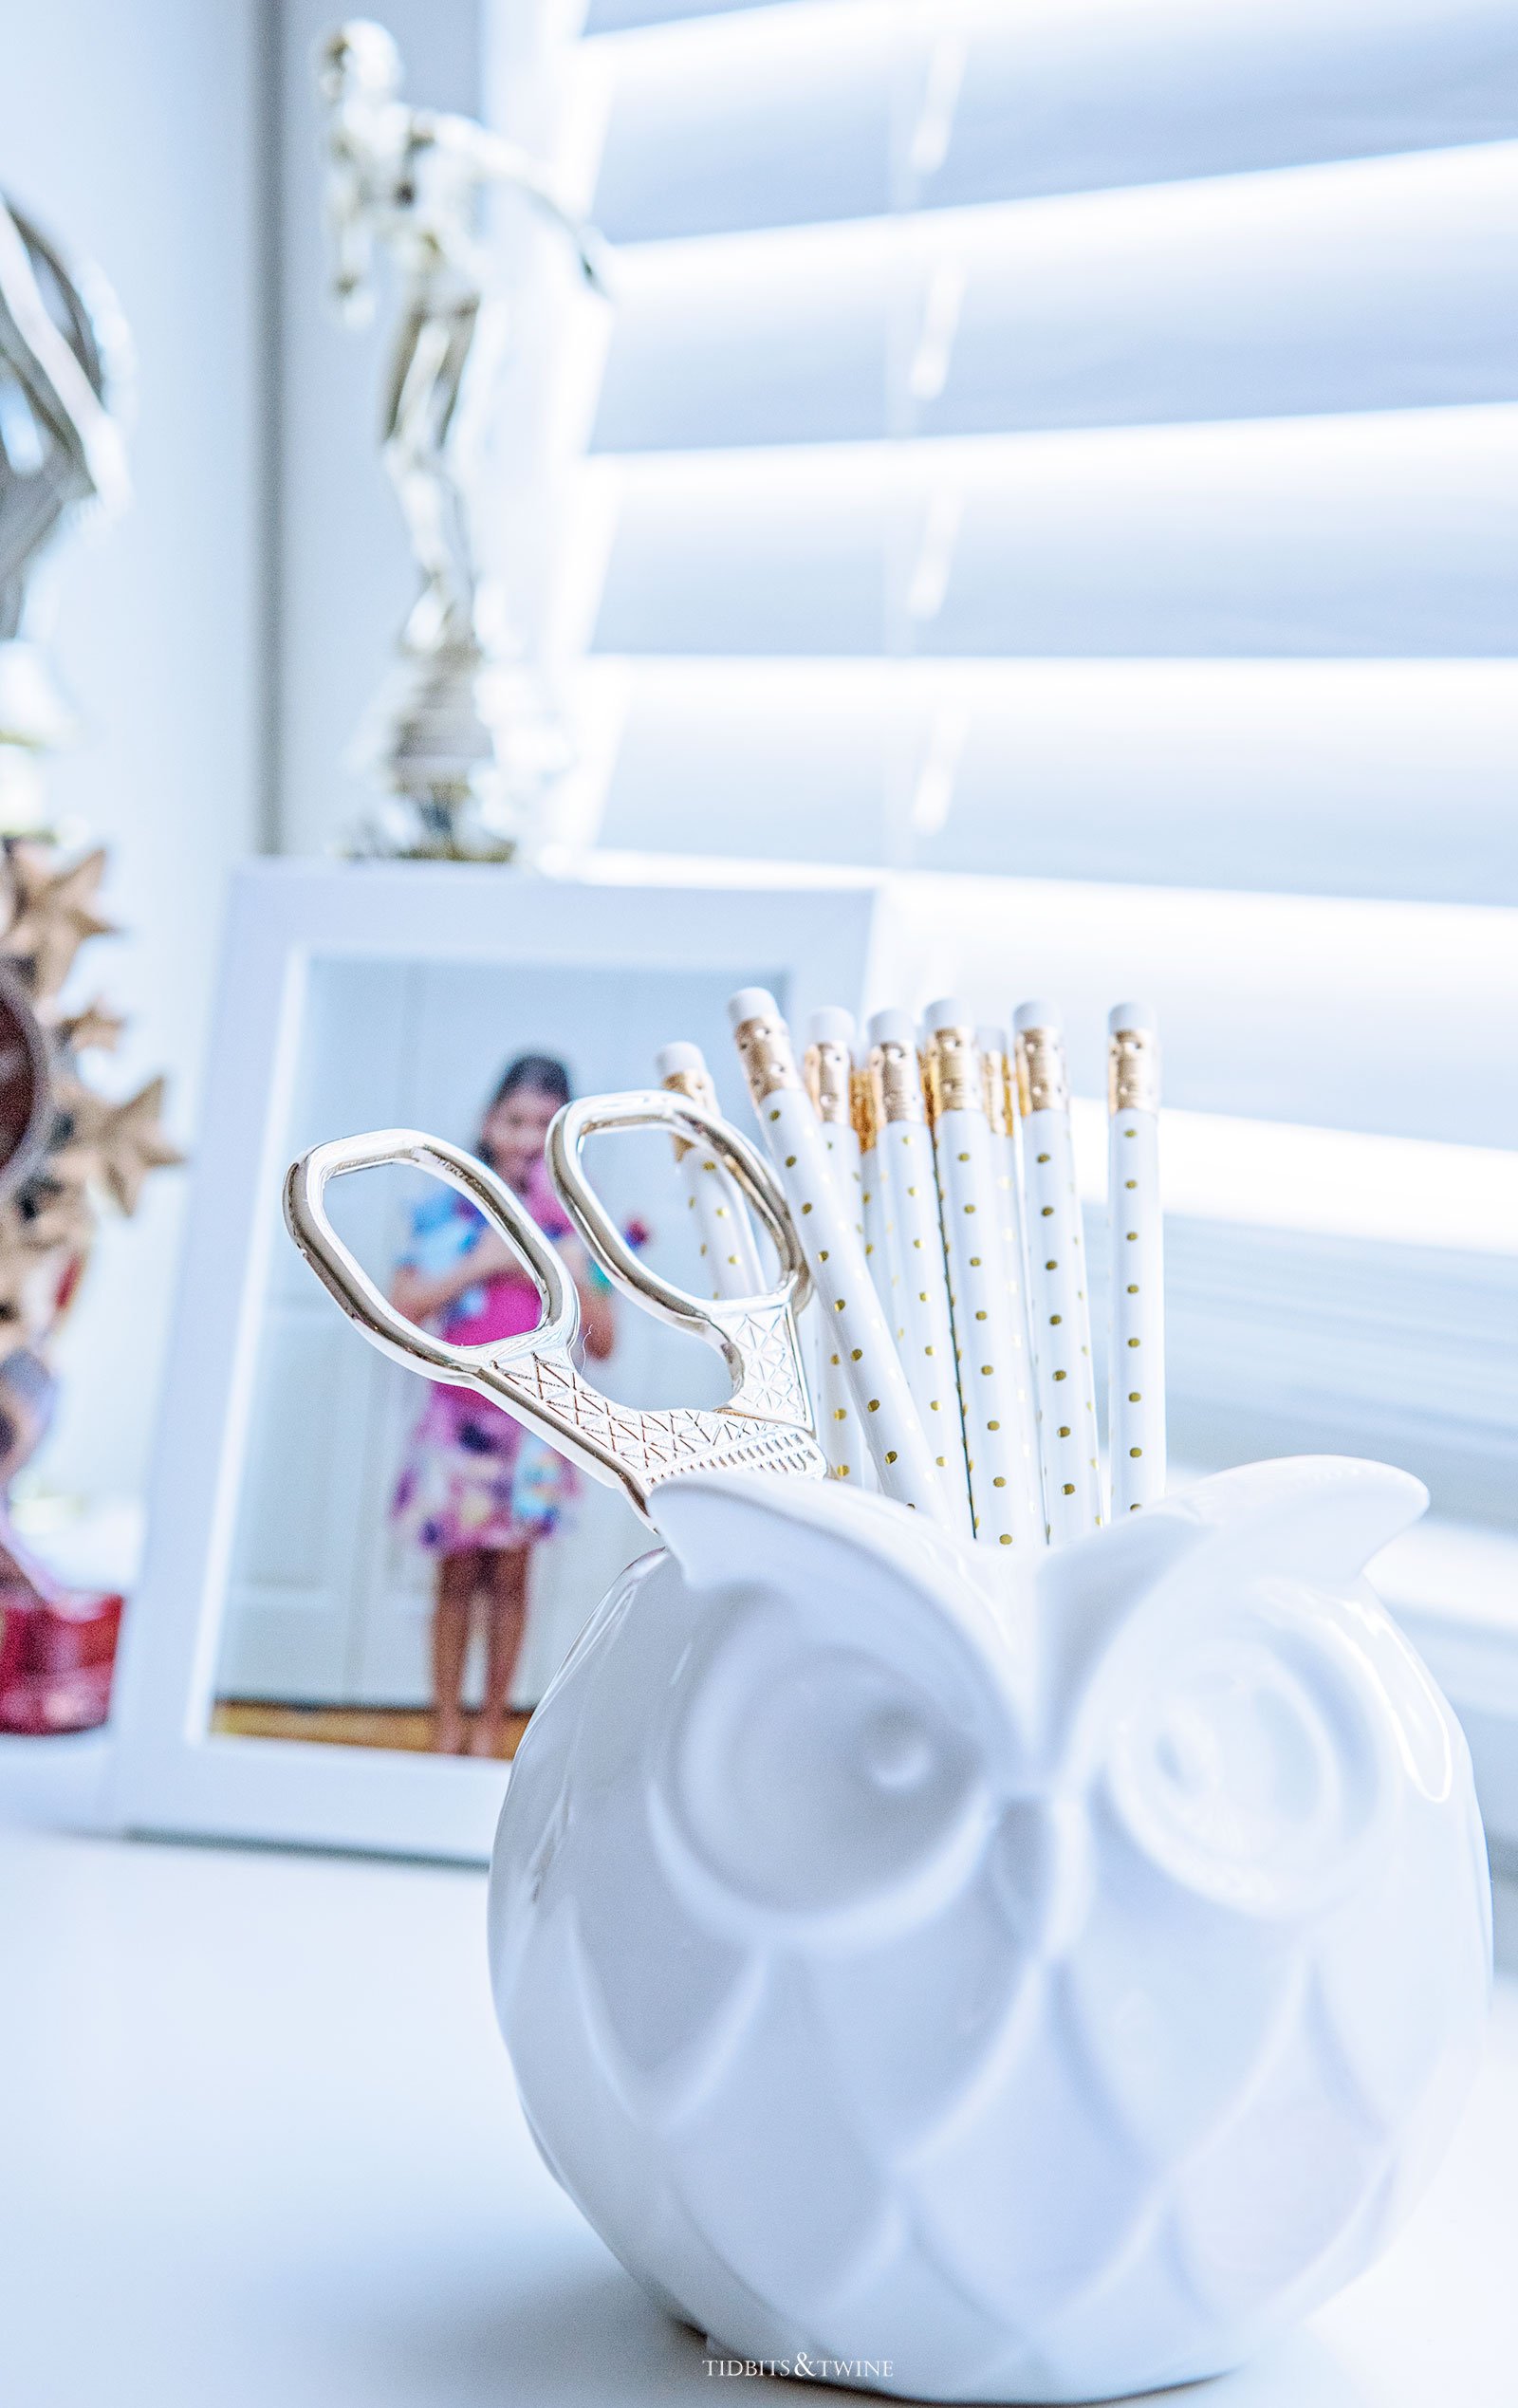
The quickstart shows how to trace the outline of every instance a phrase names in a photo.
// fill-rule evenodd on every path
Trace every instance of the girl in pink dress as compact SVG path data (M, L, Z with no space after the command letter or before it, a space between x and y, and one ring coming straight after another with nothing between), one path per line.
M432 1658L435 1750L459 1754L466 1737L461 1684L475 1607L486 1619L485 1698L469 1745L472 1754L494 1757L502 1749L509 1698L524 1634L530 1550L559 1526L577 1482L572 1466L498 1408L462 1388L432 1386L394 1493L393 1518L435 1564ZM417 1210L391 1293L398 1309L458 1343L474 1343L530 1331L542 1317L538 1293L526 1270L466 1197L436 1186ZM509 1065L487 1111L475 1150L525 1202L538 1225L562 1251L579 1290L584 1349L594 1359L610 1354L615 1335L610 1289L573 1237L546 1175L543 1151L549 1123L571 1091L562 1063L529 1054Z

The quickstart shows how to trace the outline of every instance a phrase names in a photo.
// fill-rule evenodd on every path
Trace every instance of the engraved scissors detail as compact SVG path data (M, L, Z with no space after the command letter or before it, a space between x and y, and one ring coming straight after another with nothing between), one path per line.
M563 1107L549 1128L546 1156L549 1177L575 1231L609 1281L643 1309L701 1338L722 1355L734 1384L720 1407L649 1410L618 1403L596 1389L572 1360L580 1324L579 1296L562 1260L520 1199L492 1171L458 1147L416 1130L393 1129L327 1141L291 1164L285 1189L285 1217L294 1243L339 1305L380 1351L409 1368L472 1390L497 1404L602 1481L620 1487L646 1519L651 1491L662 1481L692 1470L750 1470L824 1477L794 1321L809 1291L806 1268L783 1195L767 1162L730 1123L690 1098L653 1089L579 1101ZM325 1191L333 1178L391 1163L424 1170L461 1193L518 1254L543 1300L544 1318L530 1333L467 1345L451 1342L400 1315L340 1238L326 1211ZM713 1147L765 1226L775 1246L780 1270L774 1290L750 1297L699 1300L638 1260L590 1183L582 1158L587 1139L605 1130L654 1127Z

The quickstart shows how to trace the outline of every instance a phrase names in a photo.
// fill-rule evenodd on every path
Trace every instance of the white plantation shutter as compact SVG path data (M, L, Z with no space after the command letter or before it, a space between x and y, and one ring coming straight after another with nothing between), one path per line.
M580 708L604 844L1006 878L1005 979L1090 1015L1133 966L1166 1011L1170 1097L1195 1120L1197 1172L1173 1221L1173 1350L1181 1449L1203 1461L1287 1445L1364 1446L1421 1470L1447 1511L1518 1519L1518 1184L1499 1150L1518 1138L1518 0L787 0L763 8L590 0L573 66L568 150L594 163L595 213L617 249L618 305L561 604L560 643L585 656ZM1229 1189L1240 1120L1281 1125L1282 1176L1253 1219ZM934 958L997 993L997 893L975 885L975 940ZM1387 1194L1421 1198L1390 1226Z
M599 155L595 208L619 249L620 299L598 417L569 634L606 664L589 702L607 775L604 841L1040 875L1084 874L1117 848L1114 876L1297 891L1518 901L1505 816L1518 761L1518 9L1509 0L827 0L706 12L593 0L578 64L581 145ZM714 786L711 729L729 735Z

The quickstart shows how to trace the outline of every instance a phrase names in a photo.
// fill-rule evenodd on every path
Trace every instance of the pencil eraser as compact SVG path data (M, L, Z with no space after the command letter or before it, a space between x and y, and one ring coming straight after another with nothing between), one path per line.
M740 990L730 998L728 1010L731 1024L735 1028L753 1019L781 1017L775 996L768 991L754 987Z
M1019 1005L1014 1013L1014 1025L1018 1031L1047 1028L1057 1030L1060 1027L1060 1015L1052 1006L1044 1000L1035 999Z
M975 1037L977 1047L984 1053L995 1053L1006 1054L1008 1050L1008 1040L1005 1028L983 1024L976 1027Z
M923 1016L923 1025L930 1034L945 1028L957 1028L971 1024L972 1017L967 1006L958 997L940 998L929 1006Z
M916 1044L916 1029L910 1012L898 1008L892 1008L876 1012L868 1023L868 1033L872 1047L894 1043L915 1048Z
M707 1065L700 1048L692 1042L676 1041L660 1048L656 1056L656 1069L661 1080L676 1075L706 1075Z
M810 1016L807 1025L807 1043L812 1044L833 1044L847 1047L852 1045L855 1029L853 1015L845 1010L836 1007L825 1007L815 1010Z
M1144 1002L1127 1001L1115 1005L1108 1016L1108 1029L1110 1034L1135 1030L1155 1033L1157 1029L1157 1017L1152 1006Z

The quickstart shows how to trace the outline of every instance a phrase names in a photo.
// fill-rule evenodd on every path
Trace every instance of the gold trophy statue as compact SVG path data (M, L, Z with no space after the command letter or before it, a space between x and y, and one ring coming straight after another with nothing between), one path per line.
M375 253L389 254L398 290L399 315L385 372L380 447L420 572L420 588L400 637L398 670L380 697L368 751L389 795L353 849L414 857L522 860L531 853L550 787L569 764L569 747L481 564L477 454L498 397L512 302L480 232L484 197L494 187L514 192L561 228L586 282L601 290L597 242L523 150L468 118L412 106L398 97L402 65L392 36L379 24L358 19L341 26L318 46L315 77L326 114L327 213L334 299L346 324L364 324L373 311Z

